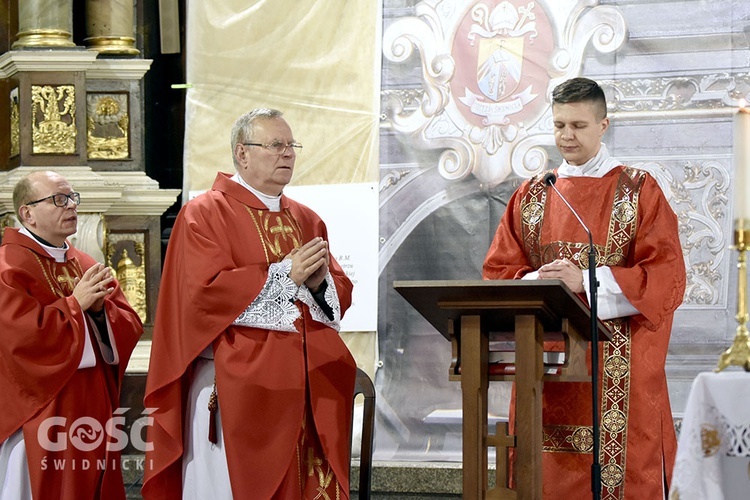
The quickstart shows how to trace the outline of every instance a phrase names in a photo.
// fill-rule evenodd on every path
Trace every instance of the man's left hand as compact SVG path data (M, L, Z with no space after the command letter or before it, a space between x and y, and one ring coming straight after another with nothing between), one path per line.
M538 279L557 279L562 280L574 293L583 293L585 289L583 285L583 271L576 265L567 259L558 259L550 263L541 266L538 271Z

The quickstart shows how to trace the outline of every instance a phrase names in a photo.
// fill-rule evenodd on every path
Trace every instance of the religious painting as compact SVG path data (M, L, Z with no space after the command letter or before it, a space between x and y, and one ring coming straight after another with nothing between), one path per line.
M130 157L129 138L129 124L130 120L129 109L129 97L127 93L100 93L88 92L87 97L87 150L89 159L104 160L117 160L126 159Z

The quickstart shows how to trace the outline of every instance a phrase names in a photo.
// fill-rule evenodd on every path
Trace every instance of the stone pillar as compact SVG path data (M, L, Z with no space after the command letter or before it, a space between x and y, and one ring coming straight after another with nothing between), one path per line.
M73 0L20 0L18 4L19 30L17 34L18 40L12 45L13 49L28 47L76 47L72 40L73 22Z
M103 54L130 55L136 55L140 52L135 46L133 18L134 18L134 6L132 0L86 0L86 37L84 41L87 47L94 49Z

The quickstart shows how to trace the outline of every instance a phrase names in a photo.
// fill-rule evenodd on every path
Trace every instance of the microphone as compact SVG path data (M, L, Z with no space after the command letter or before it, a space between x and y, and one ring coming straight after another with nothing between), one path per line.
M592 233L575 210L555 185L557 178L554 172L549 172L543 176L543 182L554 190L587 233L589 241L588 263L589 271L589 289L591 342L592 346L592 406L593 462L591 470L592 490L594 500L599 500L601 496L601 466L599 460L600 439L599 434L598 393L598 367L599 363L598 354L597 299L597 292L598 282L596 278L596 251L594 246Z
M593 247L593 240L592 233L583 221L579 215L573 208L566 199L555 186L556 181L557 177L554 172L549 172L544 176L543 180L545 184L553 189L575 217L586 232L589 238L590 252Z

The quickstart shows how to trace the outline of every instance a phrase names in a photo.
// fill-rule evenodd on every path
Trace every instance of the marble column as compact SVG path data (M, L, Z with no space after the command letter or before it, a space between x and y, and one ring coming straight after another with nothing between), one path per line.
M134 15L134 6L132 0L86 0L86 37L83 42L90 48L94 49L103 54L132 55L139 55L139 50L135 48L134 27L133 23Z
M20 0L18 4L19 28L17 35L18 39L12 46L13 49L28 47L76 47L72 40L73 22L73 0Z

